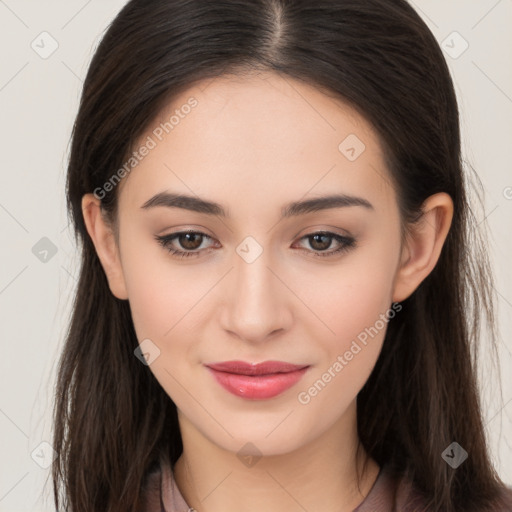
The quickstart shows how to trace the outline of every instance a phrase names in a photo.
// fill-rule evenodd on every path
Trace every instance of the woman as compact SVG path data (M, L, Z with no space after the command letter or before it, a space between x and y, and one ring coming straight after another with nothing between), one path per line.
M461 159L457 104L450 75L437 42L415 11L403 0L227 0L218 2L131 0L117 16L98 47L87 76L74 129L67 184L68 204L82 250L82 265L71 324L59 367L54 442L59 454L52 469L57 510L83 511L190 510L213 512L221 510L436 511L512 510L512 496L492 467L486 445L471 349L478 339L482 306L492 324L492 280L467 200Z

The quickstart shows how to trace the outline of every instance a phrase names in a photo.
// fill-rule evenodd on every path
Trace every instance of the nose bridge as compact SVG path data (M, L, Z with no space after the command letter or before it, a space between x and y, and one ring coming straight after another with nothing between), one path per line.
M273 268L271 251L263 247L252 237L247 237L236 249L237 254L234 255L234 268L232 274L229 295L225 303L227 309L224 313L224 328L236 334L241 338L251 342L265 339L269 334L286 326L287 310L287 303L281 281L275 275L277 271Z

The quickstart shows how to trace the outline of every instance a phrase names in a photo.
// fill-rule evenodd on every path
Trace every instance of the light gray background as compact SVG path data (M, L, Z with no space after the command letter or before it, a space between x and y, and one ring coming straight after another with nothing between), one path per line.
M51 460L51 449L41 442L51 442L51 413L55 366L61 348L77 274L78 260L64 206L64 190L68 143L84 76L92 54L105 28L126 0L78 0L56 1L0 0L0 140L0 230L2 242L0 274L1 352L0 440L1 452L0 479L0 511L53 511L49 470L40 467ZM512 277L510 268L512 201L511 143L512 125L512 0L415 0L413 4L443 46L455 82L460 105L465 157L476 169L485 187L485 211L477 211L478 218L487 222L490 230L489 247L495 266L499 324L502 336L499 351L502 374L503 404L499 395L499 382L486 357L487 346L483 344L481 385L489 443L498 472L508 484L512 484ZM56 255L48 254L46 263L31 250L44 236L56 246ZM52 37L58 44L57 50L45 60L38 54L51 49ZM44 30L52 36L39 36ZM470 45L464 53L465 40Z

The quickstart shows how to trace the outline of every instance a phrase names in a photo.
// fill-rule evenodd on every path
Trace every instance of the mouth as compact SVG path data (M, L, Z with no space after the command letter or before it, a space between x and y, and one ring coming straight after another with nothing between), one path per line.
M260 363L249 363L242 361L227 361L218 363L213 363L205 365L219 384L226 390L239 397L255 400L268 399L279 395L297 383L303 376L310 365L299 365L278 361L267 361Z

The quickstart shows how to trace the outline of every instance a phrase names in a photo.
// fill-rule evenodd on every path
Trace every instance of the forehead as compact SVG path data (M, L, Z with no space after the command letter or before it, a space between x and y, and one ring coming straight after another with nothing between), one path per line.
M269 199L274 198L277 205L300 198L334 192L365 194L373 204L394 201L394 191L386 169L379 139L372 127L358 112L341 100L321 92L312 85L270 71L243 76L225 76L199 82L173 99L150 124L133 149L137 151L145 145L151 148L121 182L120 204L139 206L152 195L165 190L196 195L229 205L228 197L245 199L239 208L270 207Z

